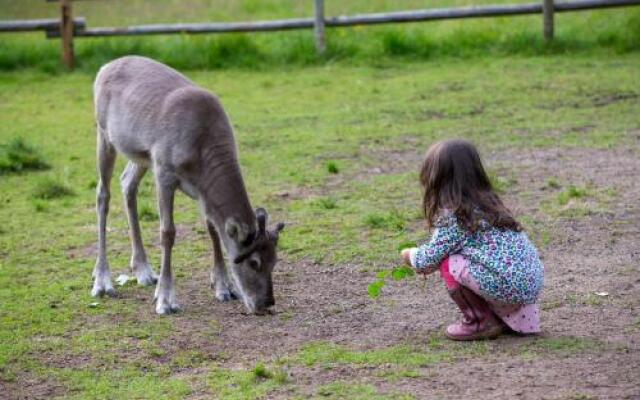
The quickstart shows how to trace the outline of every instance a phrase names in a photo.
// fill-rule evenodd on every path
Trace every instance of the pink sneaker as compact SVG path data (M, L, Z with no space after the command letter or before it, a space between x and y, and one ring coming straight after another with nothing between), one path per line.
M463 317L461 321L448 326L445 333L449 339L459 341L467 341L489 339L495 338L501 334L504 329L503 323L495 316L487 304L482 298L463 286L448 291L451 297L461 310Z

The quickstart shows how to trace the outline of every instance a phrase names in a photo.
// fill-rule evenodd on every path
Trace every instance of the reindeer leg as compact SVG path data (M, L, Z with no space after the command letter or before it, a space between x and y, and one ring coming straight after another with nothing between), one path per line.
M219 301L226 302L237 298L237 295L233 291L228 277L223 255L218 234L215 228L211 222L207 221L207 227L213 243L214 263L210 276L211 286L215 292L215 296Z
M174 199L175 193L178 183L174 176L169 172L164 171L157 167L155 171L158 201L158 207L160 220L162 256L160 276L155 291L156 312L159 314L166 314L181 311L176 301L171 268L171 255L176 233L173 218Z
M130 263L131 269L139 284L146 286L157 283L157 276L153 271L148 261L142 240L137 208L137 198L138 186L148 169L133 162L129 161L120 179L125 200L125 207L128 219L130 230L130 236L132 247L132 255Z
M100 128L98 128L97 143L98 170L100 179L97 188L97 205L98 227L98 251L97 260L93 272L94 284L91 293L92 296L97 297L106 294L113 297L116 293L112 285L110 271L106 253L106 230L107 218L109 210L110 190L110 184L116 157L116 152L112 145L105 140Z

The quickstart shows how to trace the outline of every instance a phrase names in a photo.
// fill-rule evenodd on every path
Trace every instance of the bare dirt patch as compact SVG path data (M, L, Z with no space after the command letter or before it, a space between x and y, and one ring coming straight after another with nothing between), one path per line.
M327 369L295 365L290 383L285 388L271 394L272 398L289 398L292 394L315 395L321 385L337 380L370 384L385 393L409 393L418 398L461 398L472 395L478 398L568 399L573 398L629 399L640 398L640 297L640 251L638 245L640 230L640 188L636 183L640 164L639 150L618 148L609 150L569 149L508 150L485 155L488 166L516 179L504 195L508 203L518 205L519 214L532 216L549 235L549 241L540 249L546 268L546 284L541 303L543 308L543 334L538 338L504 336L490 343L486 355L458 353L456 361L415 368L418 378L387 379L380 371L394 366L359 367L340 365ZM270 362L293 355L307 342L324 341L362 350L409 343L429 351L428 342L432 337L440 337L443 326L457 318L457 312L437 277L389 283L379 300L368 299L366 287L374 278L373 273L360 264L329 266L307 262L293 263L285 259L278 265L275 275L277 313L272 316L247 316L239 302L222 304L215 301L208 283L208 266L203 265L178 280L178 295L185 312L172 317L173 332L162 343L163 354L152 361L171 364L180 352L196 350L201 354L201 362L214 362L225 368L252 367L257 361ZM558 192L569 185L587 185L593 193L605 193L592 212L575 216L549 216ZM125 298L141 307L137 317L142 321L157 318L149 302L153 289L140 288ZM420 154L398 154L393 172L415 170ZM195 365L172 368L174 374L205 374ZM48 360L47 365L84 365L88 360ZM542 350L536 342L559 341L559 349ZM568 338L588 345L565 349L562 340ZM193 396L207 396L207 387L202 387ZM359 172L361 180L378 172ZM549 188L550 177L559 185ZM590 347L591 342L603 345Z
M39 377L27 372L19 374L12 382L2 382L0 379L0 399L13 400L42 399L48 399L57 397L62 395L66 392L66 388L54 379Z
M584 149L546 150L513 150L489 155L487 162L507 168L518 179L505 196L510 203L518 204L522 215L531 215L542 219L551 236L549 243L540 249L546 266L546 289L542 299L544 339L573 338L601 341L606 344L602 349L583 351L567 356L556 354L537 356L530 360L511 350L527 345L527 338L505 337L491 343L492 355L457 363L444 363L428 370L429 379L406 379L397 384L377 377L366 369L343 367L339 372L321 373L314 369L305 393L312 393L315 386L335 379L370 382L384 392L394 388L414 394L417 398L436 396L455 398L465 393L485 397L517 396L521 398L569 398L582 395L603 398L633 398L640 395L633 378L640 378L640 334L639 322L640 256L637 241L640 225L640 189L635 183L640 166L640 158L636 149L588 150ZM361 272L363 265L344 265L332 268L308 263L284 263L279 265L276 275L278 315L258 317L244 315L240 304L221 304L213 302L203 274L194 276L181 293L187 311L178 321L180 348L198 347L208 353L226 354L225 363L250 365L257 360L274 359L288 355L310 341L326 341L360 349L383 347L405 342L424 343L432 335L438 335L444 325L457 317L455 310L435 275L425 281L391 283L379 301L372 301L366 295L366 286L372 279L372 272ZM541 209L543 201L554 201L556 194L545 185L551 176L565 185L590 185L594 191L614 189L602 208L589 215L549 219ZM220 328L215 337L199 337L196 344L192 333L206 331L205 315L215 316ZM397 160L407 160L406 168L416 168L411 158L398 153ZM596 292L608 292L607 297L597 297ZM300 379L310 374L301 371Z

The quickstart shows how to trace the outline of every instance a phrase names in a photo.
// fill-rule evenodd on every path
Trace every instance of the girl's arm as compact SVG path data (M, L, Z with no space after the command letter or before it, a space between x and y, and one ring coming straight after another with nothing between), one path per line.
M434 271L447 256L457 250L464 238L465 232L458 224L454 216L443 219L437 226L429 242L417 248L411 249L408 254L411 265L415 268L421 270L425 273L430 273Z

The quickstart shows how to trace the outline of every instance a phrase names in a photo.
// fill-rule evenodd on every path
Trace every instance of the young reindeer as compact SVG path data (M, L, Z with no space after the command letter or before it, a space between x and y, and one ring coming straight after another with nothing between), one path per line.
M177 188L198 201L213 242L214 262L211 274L211 284L219 301L228 301L239 295L249 313L263 314L273 305L272 271L276 262L276 247L279 233L285 225L279 222L275 230L266 230L267 212L263 209L252 210L238 163L236 146L230 122L218 99L209 92L197 86L177 71L150 59L136 56L127 56L110 62L101 68L93 85L97 127L97 149L99 180L97 191L97 208L99 231L98 254L93 276L92 296L115 295L106 254L106 225L110 195L110 183L117 152L124 154L129 160L121 179L132 244L131 267L139 283L145 285L157 283L155 293L156 313L166 314L178 311L171 268L171 253L176 233L173 218L174 196ZM159 212L162 255L160 277L156 277L148 261L141 238L136 199L138 185L148 169L152 169L155 179ZM231 262L230 268L226 269L220 243L221 238Z

